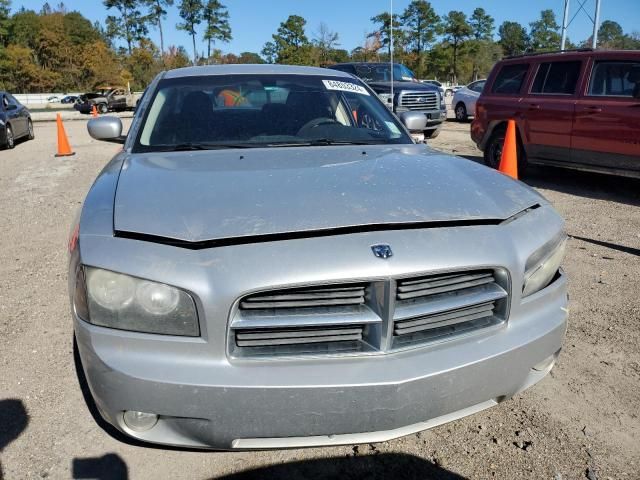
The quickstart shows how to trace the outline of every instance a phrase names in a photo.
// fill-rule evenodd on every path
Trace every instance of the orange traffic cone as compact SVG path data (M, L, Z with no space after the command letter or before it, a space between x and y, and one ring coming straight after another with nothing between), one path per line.
M518 179L518 167L516 131L516 125L514 120L509 120L501 156L501 159L499 167L499 171L515 179Z
M97 117L98 116L98 112L96 106L97 105L93 105L92 107L91 114L93 117Z
M57 126L57 131L58 151L55 157L70 156L75 155L75 153L71 150L65 130L62 121L60 114L58 112L56 120Z

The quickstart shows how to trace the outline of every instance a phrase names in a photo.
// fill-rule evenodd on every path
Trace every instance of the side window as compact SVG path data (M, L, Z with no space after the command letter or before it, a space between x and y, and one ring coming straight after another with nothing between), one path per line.
M483 81L478 81L473 83L468 87L473 91L479 93L481 93L484 87L485 83L484 79Z
M604 61L599 61L594 64L591 76L588 93L591 96L605 96L628 97L640 99L640 62Z
M531 93L536 94L550 94L573 95L576 91L578 79L580 75L581 61L574 61L572 62L553 62L540 64L533 84L531 89Z
M512 65L504 65L496 77L492 89L492 93L501 94L515 94L519 93L529 68L529 64L516 64Z

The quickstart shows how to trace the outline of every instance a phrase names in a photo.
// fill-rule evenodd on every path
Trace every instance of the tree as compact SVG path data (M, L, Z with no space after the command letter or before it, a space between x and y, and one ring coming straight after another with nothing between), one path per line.
M416 71L419 76L424 75L424 64L423 53L433 42L440 29L440 18L435 11L429 2L424 0L413 0L405 10L401 17L405 28L405 35L408 47L412 48L417 58L416 66Z
M143 16L138 8L138 0L104 0L105 7L109 10L114 8L118 11L119 16L110 15L106 19L107 31L107 35L112 39L120 38L125 40L129 54L131 54L134 42L138 42L148 34L147 24L147 17Z
M169 46L167 50L163 55L163 62L164 66L168 69L173 69L187 67L190 63L189 55L188 54L184 47Z
M464 13L460 11L452 11L445 17L444 24L444 29L445 37L451 46L453 52L452 59L452 73L454 83L457 83L458 65L458 55L460 48L463 43L472 33L472 29L468 22Z
M38 37L40 30L40 16L35 12L31 10L23 10L14 14L8 28L8 35L12 43L16 45L25 46L31 49L35 49L37 45L36 38Z
M207 57L211 57L211 46L214 41L228 42L232 39L231 30L229 22L229 14L226 7L217 0L208 0L203 11L203 19L207 25L205 31L204 38L208 43Z
M10 20L11 0L0 0L0 45L7 45L7 39Z
M320 59L320 63L326 63L330 58L331 52L339 45L339 36L337 32L332 32L324 22L321 22L313 40L313 43L319 52Z
M542 51L548 51L559 50L561 41L560 28L556 20L554 10L549 9L541 11L540 19L534 22L530 23L530 46L532 50L537 52Z
M527 50L529 42L528 36L525 28L520 24L516 22L504 21L499 28L499 43L503 51L505 56L519 55L524 53Z
M181 0L179 8L179 15L185 21L177 25L178 29L186 31L192 38L194 58L192 63L197 64L198 57L197 53L196 42L197 26L202 23L204 6L201 0Z
M259 54L252 52L242 52L238 58L237 63L242 64L262 64L266 62L261 58Z
M160 39L160 50L162 54L164 51L164 38L162 26L162 20L166 18L167 13L166 9L174 4L174 0L145 0L149 12L148 17L158 28Z
M483 8L476 8L470 18L469 23L472 29L472 35L475 40L493 40L494 18L487 14Z
M306 19L296 15L290 15L286 21L281 23L276 34L272 35L274 52L276 57L275 62L296 65L303 65L311 63L311 45L305 33ZM272 48L267 44L263 50L263 54L267 48Z
M262 55L265 59L267 63L272 64L276 62L277 56L277 49L275 43L271 42L266 42L261 52Z
M380 26L368 36L379 40L380 47L386 47L389 55L391 54L391 16L387 11L371 18L372 22ZM393 24L393 32L394 54L398 47L402 48L405 42L404 33L401 27L401 24L396 15L394 15Z

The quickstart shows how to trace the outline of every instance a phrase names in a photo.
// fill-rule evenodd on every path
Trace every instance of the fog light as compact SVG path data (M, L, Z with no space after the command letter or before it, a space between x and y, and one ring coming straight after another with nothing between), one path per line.
M124 421L127 426L133 430L139 432L146 431L150 429L155 426L158 420L158 416L156 414L137 411L125 411L124 416Z

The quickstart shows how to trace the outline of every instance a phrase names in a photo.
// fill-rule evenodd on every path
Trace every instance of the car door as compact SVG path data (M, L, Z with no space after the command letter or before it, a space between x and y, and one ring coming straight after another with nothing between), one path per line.
M17 99L8 93L8 97L10 105L15 105L15 122L19 127L19 132L15 133L16 137L19 136L23 136L28 134L28 122L29 116L28 111Z
M19 116L18 108L16 104L11 102L11 98L9 94L3 93L1 100L3 109L5 113L6 119L5 123L10 124L13 132L14 138L20 137L23 133L24 128L21 123Z
M486 81L484 80L480 80L470 84L466 87L468 91L465 97L465 101L468 115L475 116L475 106L478 99L485 85Z
M571 135L575 108L578 92L578 85L586 60L574 59L576 60L542 62L536 65L536 71L528 93L523 102L523 133L526 137L527 153L529 161L562 162L569 162L571 158Z
M592 65L588 84L585 89L585 94L577 102L575 120L572 135L572 161L583 166L610 169L614 171L625 170L640 173L640 59L635 60L622 57L618 59L595 59Z

